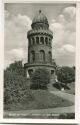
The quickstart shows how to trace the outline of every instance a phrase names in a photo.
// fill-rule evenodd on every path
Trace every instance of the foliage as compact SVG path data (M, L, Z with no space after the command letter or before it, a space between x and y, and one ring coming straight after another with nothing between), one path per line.
M33 74L31 79L32 83L31 88L34 89L47 89L47 84L49 84L50 80L50 76L49 72L45 69L36 69L36 70Z
M75 81L75 71L73 67L63 66L65 67L58 68L56 72L58 81L62 82L63 83L67 83L65 84L70 83Z
M75 95L75 83L73 81L72 83L67 86L71 89L64 90L67 92L65 93L67 93Z
M25 71L22 64L22 61L15 61L15 62L9 65L9 67L4 71L7 71L14 72L14 71L18 74L24 76L25 76Z
M18 62L16 62L12 64L4 71L4 102L5 106L4 104L4 109L12 110L16 110L33 109L42 109L47 108L60 107L65 106L72 105L72 102L71 102L64 100L63 99L52 94L45 90L31 90L29 86L30 82L31 81L27 80L24 74L23 68L22 65L18 64ZM47 70L41 69L37 69L33 75L32 74L32 79L31 79L35 85L36 82L36 84L39 83L39 87L42 87L42 89L46 87L49 82L50 78L49 72ZM20 75L19 73L20 71Z
M63 88L66 90L70 90L70 88L65 84L63 84L60 82L61 83L57 82L53 84L53 88L54 87L60 90Z
M7 106L11 108L9 109L14 111L17 110L30 110L39 109L43 109L45 112L45 109L47 109L47 113L50 109L47 108L49 108L64 107L73 105L73 103L64 99L62 99L62 98L55 95L51 93L50 93L46 90L31 90L31 92L34 98L30 101L29 99L27 104L26 101L24 103L20 104L14 103L14 105L12 104L13 105L9 105Z
M16 64L14 63L12 64L11 64L9 68L7 68L4 72L4 102L5 104L20 103L18 102L22 103L26 101L26 103L31 100L32 100L33 97L30 91L29 86L27 83L28 83L26 77L23 76L23 73L21 73L23 71L22 69L22 65L20 68L20 64L19 67L17 67L19 65L14 65ZM22 71L20 73L20 74L19 75L19 71ZM18 62L16 63L18 64Z

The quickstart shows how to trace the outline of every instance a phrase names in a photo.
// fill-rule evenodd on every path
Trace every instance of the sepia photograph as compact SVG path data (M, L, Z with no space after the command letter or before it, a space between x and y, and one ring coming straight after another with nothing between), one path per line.
M45 119L75 119L75 75L76 67L75 63L76 47L76 3L60 2L50 2L38 3L32 2L20 3L14 2L16 3L4 3L4 85L3 90L4 94L3 101L3 115L4 119L7 118L18 118ZM50 123L46 125L51 125ZM75 124L70 124L73 125Z

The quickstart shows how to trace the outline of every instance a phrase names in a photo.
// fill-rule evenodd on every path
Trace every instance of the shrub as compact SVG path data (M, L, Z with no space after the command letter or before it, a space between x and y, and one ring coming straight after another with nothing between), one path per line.
M24 77L15 72L7 71L5 71L4 74L4 103L7 104L17 103L21 103L26 102L27 104L30 99L31 101L33 97L30 91L29 86L28 84L27 86L27 79Z
M37 69L33 74L31 78L32 83L31 88L34 89L47 89L47 84L49 84L50 80L50 76L49 72L45 69Z
M56 71L58 81L59 81L66 84L69 83L76 81L75 80L75 72L74 68L65 66L60 68Z
M53 84L53 88L54 87L58 89L61 90L61 86L60 83L57 82Z
M25 76L25 72L24 68L22 64L22 61L16 61L12 63L11 63L7 69L4 71L9 71L14 72L14 71L18 74L24 76Z

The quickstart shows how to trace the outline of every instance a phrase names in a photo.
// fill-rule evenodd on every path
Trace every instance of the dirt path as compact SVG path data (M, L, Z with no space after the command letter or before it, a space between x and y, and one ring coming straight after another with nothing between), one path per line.
M68 107L62 107L47 109L33 110L29 110L15 111L6 111L4 112L4 116L13 117L14 117L18 116L16 117L21 116L19 117L27 116L25 117L30 116L44 116L52 114L56 114L67 113L74 113L75 112L74 109L75 109L74 106L70 106Z

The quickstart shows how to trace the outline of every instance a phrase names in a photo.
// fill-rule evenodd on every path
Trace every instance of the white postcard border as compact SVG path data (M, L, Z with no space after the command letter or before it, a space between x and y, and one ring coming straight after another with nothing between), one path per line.
M0 10L1 8L0 13L1 11L0 16L1 20L0 29L0 43L1 41L0 48L0 122L7 123L5 122L10 123L79 123L80 121L80 75L79 77L80 73L80 2L74 1L67 1L67 3L72 2L76 2L76 6L77 4L76 9L77 7L76 12L76 84L75 82L76 86L76 90L75 88L76 93L75 102L75 114L76 116L74 120L62 119L4 119L3 116L3 77L4 61L4 41L3 43L4 39L4 5L5 1L2 1L0 4ZM26 2L24 1L26 0L21 1L23 0L18 0L12 1L14 0L9 1L11 0L6 0L6 2L12 2L10 3L17 2L21 2L19 3L23 2L21 3ZM61 1L58 0L58 1L55 2L65 2L64 0ZM36 2L40 2L38 0L34 1ZM48 3L49 1L46 0ZM40 1L41 3L42 1L42 0ZM29 2L29 1L25 1L27 2ZM31 1L34 2L33 0ZM45 0L43 1L45 2ZM52 1L54 2L56 1Z

